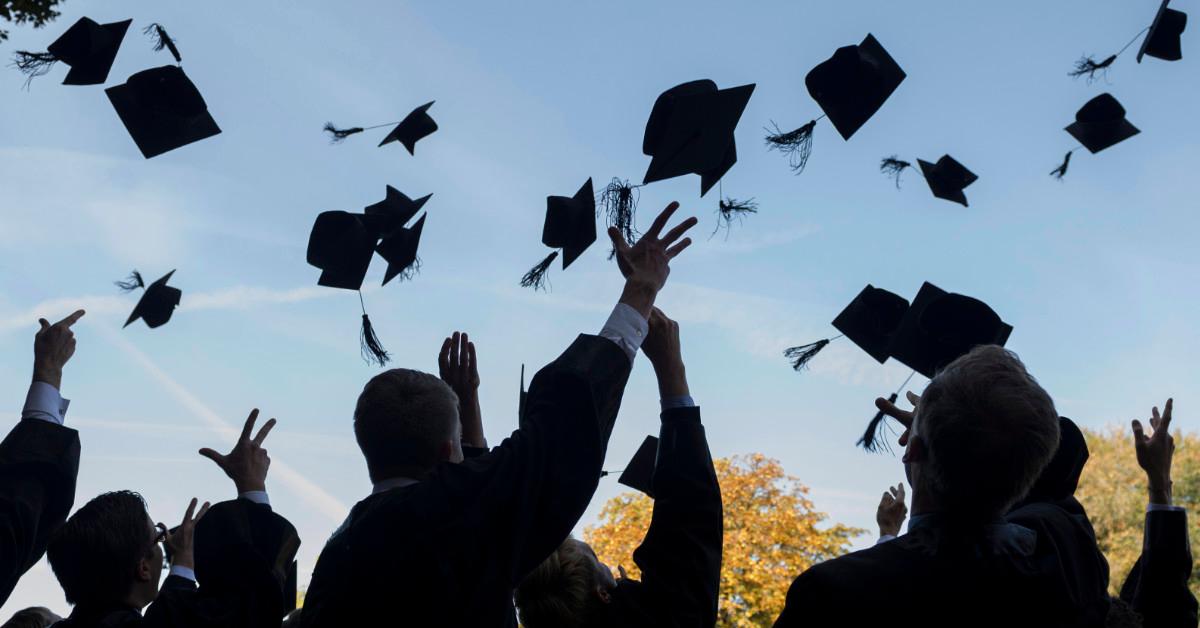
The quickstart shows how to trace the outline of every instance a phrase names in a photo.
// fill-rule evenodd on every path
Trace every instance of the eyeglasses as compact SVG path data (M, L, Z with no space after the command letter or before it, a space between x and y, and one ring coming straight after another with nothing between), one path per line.
M154 544L163 543L166 539L168 532L167 527L162 523L156 523L155 527L158 532L154 539Z

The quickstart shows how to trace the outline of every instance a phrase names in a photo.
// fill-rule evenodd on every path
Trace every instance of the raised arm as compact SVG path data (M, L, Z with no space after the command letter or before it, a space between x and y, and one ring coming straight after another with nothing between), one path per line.
M480 384L475 344L470 341L467 333L456 331L444 340L438 359L440 378L448 384L459 398L459 416L462 429L462 443L465 448L473 448L477 450L486 450L487 443L482 424L482 419L478 391Z
M712 626L716 622L722 557L723 513L720 489L697 406L691 398L680 348L678 324L655 307L650 317L650 332L643 348L656 373L662 406L659 446L652 483L655 497L651 523L643 542L634 553L634 559L643 573L635 595L643 596L642 605L657 614L656 626Z
M1140 422L1132 421L1136 457L1148 480L1148 500L1142 553L1122 587L1120 597L1143 615L1143 625L1147 628L1183 626L1196 627L1198 618L1197 601L1188 586L1192 568L1185 509L1172 504L1172 486L1171 467L1175 442L1169 432L1174 400L1168 399L1161 416L1157 407L1153 408L1149 423L1153 433L1147 437Z
M71 327L85 312L80 310L53 325L41 318L34 343L33 378L20 421L0 444L0 606L6 600L20 577L44 554L49 534L64 522L73 504L79 457L79 442L77 431L62 427L68 402L60 395L64 367L74 354L76 343Z

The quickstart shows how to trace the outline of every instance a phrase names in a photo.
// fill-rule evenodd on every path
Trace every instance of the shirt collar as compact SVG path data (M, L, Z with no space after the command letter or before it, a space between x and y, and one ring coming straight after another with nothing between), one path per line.
M371 494L374 495L397 488L405 487L419 482L418 480L406 477L393 477L373 484L373 489Z

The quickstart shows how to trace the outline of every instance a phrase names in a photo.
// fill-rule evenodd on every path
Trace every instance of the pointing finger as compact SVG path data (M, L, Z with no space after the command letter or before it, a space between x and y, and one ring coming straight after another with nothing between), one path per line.
M244 442L249 440L253 428L260 410L255 407L250 413L243 427L242 433L239 438L239 443Z
M192 521L192 517L196 506L198 501L196 498L192 498L186 510L182 521L182 525L185 525Z
M662 229L664 228L671 215L678 209L679 203L673 201L656 217L651 226L644 237L657 238Z
M265 423L254 438L252 443L256 446L260 446L277 422L275 418L271 418Z
M86 312L81 309L74 312L57 323L55 324L58 326L64 326L69 328L71 326L81 318Z

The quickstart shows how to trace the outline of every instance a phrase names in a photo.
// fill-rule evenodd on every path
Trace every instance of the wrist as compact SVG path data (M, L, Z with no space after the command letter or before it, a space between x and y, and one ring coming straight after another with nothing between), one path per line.
M52 366L42 365L35 362L33 373L33 382L43 382L52 386L57 389L61 389L62 368Z
M194 570L195 567L194 562L194 558L191 551L181 553L176 553L173 557L171 564L172 567L180 567Z
M657 293L657 288L647 281L631 278L626 281L619 302L631 307L645 318L649 319Z
M1171 485L1168 480L1165 484L1161 483L1150 483L1148 490L1148 501L1152 504L1171 505L1172 501L1171 492Z
M235 486L238 494L240 495L245 493L255 491L266 492L265 481L242 481L240 482L235 482Z

